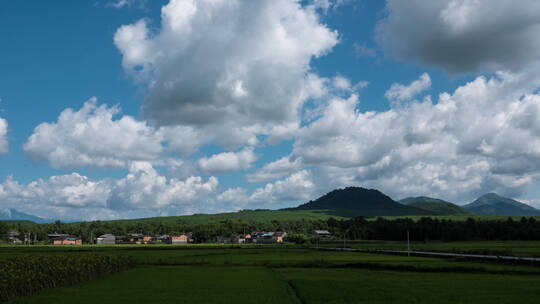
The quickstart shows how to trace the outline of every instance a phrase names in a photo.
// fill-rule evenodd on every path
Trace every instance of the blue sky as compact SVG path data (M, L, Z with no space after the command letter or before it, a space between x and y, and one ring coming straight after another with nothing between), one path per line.
M121 1L4 2L0 10L0 34L3 39L0 55L0 208L14 208L48 218L117 218L235 210L245 208L278 208L302 203L336 187L361 186L377 188L397 199L413 195L437 196L461 204L492 190L538 206L538 174L540 170L540 98L537 94L540 77L535 68L540 58L540 43L534 42L539 27L534 17L539 5L530 1L509 7L507 1L407 1L330 0L257 2L241 1ZM487 14L503 9L509 13L495 21Z

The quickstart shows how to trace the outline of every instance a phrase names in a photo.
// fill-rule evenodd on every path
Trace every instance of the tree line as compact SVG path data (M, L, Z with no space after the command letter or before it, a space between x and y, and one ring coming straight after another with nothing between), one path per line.
M6 240L8 231L17 231L26 236L31 242L42 243L47 241L47 233L63 233L75 235L81 237L85 243L93 243L96 237L104 234L125 235L131 233L140 233L148 235L178 234L192 231L194 240L199 243L210 242L215 242L218 237L239 233L249 233L257 231L286 231L291 235L290 240L296 237L308 238L314 230L329 230L335 238L354 240L404 240L408 229L411 241L427 241L431 240L450 241L483 240L540 240L540 222L532 217L515 220L511 218L504 220L480 220L469 218L463 221L425 217L415 221L406 218L394 219L377 218L373 220L358 217L352 219L340 220L332 218L325 220L273 220L261 222L253 222L242 220L226 220L203 223L190 223L182 220L174 221L100 221L69 223L56 222L49 224L19 223L0 222L0 237Z

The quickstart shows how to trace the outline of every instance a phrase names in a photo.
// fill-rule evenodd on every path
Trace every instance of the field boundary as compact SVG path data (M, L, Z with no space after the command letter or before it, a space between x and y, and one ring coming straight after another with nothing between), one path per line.
M372 253L384 254L401 255L407 255L423 257L455 258L460 258L482 260L488 260L503 261L536 263L540 263L540 258L534 257L521 257L517 256L495 255L464 254L464 253L439 252L427 251L417 251L395 250L376 250L352 248L326 247L308 247L311 249L318 250L341 251L355 252Z

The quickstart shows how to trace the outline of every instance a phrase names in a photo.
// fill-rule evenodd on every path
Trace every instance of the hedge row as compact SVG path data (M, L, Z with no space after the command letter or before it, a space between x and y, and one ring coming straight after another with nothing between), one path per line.
M15 297L31 295L44 289L65 286L97 278L109 274L129 269L135 265L134 261L131 257L117 256L93 255L75 255L71 256L27 256L10 258L0 262L0 301L6 301Z

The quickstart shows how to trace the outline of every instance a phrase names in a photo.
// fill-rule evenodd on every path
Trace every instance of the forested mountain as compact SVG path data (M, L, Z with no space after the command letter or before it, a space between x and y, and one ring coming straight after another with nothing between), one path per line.
M330 214L350 217L363 216L369 217L376 216L409 215L426 215L433 214L428 211L413 207L403 205L396 202L378 190L358 187L346 187L348 188L334 190L313 201L308 202L299 206L294 209L301 210L326 210Z
M480 197L473 202L462 207L471 212L479 214L490 215L524 216L536 216L540 215L540 210L539 210L528 205L512 199L500 196L494 193L489 193Z
M411 197L403 199L398 202L409 206L425 210L429 212L434 215L465 215L470 213L457 205L443 200L424 196L418 197Z

